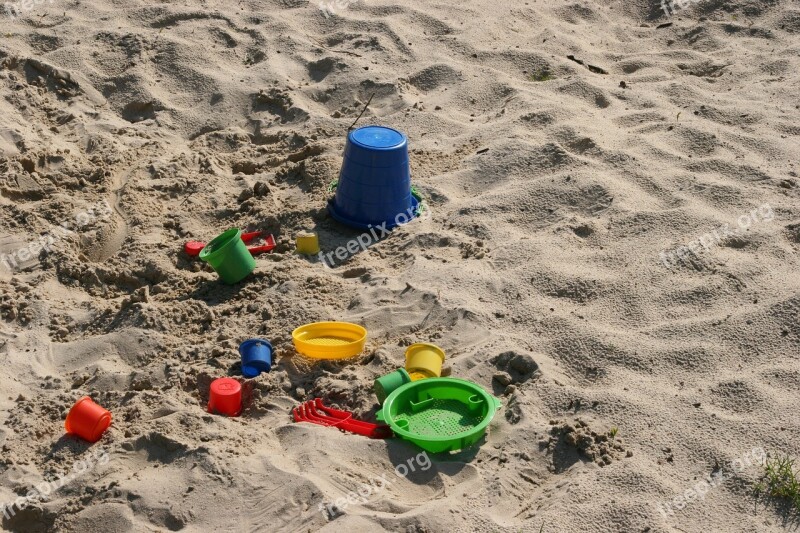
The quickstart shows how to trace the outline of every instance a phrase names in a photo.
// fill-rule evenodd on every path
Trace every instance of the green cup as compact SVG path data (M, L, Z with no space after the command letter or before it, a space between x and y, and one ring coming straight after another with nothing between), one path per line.
M381 405L391 393L403 385L411 382L411 377L405 369L401 368L384 376L377 378L374 382L374 391L378 399Z
M234 228L226 231L214 239L202 249L199 255L200 259L210 264L224 283L234 284L242 280L254 270L256 264L254 259L241 237L242 233L240 229Z

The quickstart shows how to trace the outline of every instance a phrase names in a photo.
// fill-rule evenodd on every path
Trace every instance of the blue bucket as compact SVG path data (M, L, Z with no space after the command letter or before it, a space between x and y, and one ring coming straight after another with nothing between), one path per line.
M412 193L407 137L402 133L391 128L376 126L367 126L352 131L348 134L343 161L335 196L328 204L328 209L332 217L343 224L360 229L367 229L372 226L390 229L407 222L416 216L419 203Z
M273 348L269 341L262 339L255 338L247 340L240 344L239 350L242 360L242 375L247 378L253 378L258 376L263 372L270 372L272 364Z

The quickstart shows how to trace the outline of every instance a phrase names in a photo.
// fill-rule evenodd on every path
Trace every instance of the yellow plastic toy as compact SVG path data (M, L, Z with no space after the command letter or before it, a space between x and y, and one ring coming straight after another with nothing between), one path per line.
M296 238L296 249L298 253L305 255L314 255L320 253L318 234L308 232L299 234Z
M405 367L410 376L412 381L416 381L427 378L440 377L442 368L445 358L445 352L436 345L424 343L415 343L408 347L405 354L406 358L406 363Z
M295 347L298 353L314 359L342 359L359 355L364 349L366 342L367 330L360 325L343 322L320 322L303 325L293 331L292 335Z

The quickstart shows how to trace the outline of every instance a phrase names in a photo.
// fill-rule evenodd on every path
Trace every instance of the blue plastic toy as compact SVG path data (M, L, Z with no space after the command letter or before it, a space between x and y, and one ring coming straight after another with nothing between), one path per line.
M239 352L242 358L242 373L245 378L254 378L258 376L263 372L270 372L272 364L273 352L273 347L269 341L262 339L255 338L247 340L240 344L239 348Z
M419 208L419 201L412 192L407 136L391 128L379 126L367 126L352 131L348 134L342 166L334 198L329 202L328 209L332 217L343 224L360 229L374 227L390 229L408 222L416 216Z

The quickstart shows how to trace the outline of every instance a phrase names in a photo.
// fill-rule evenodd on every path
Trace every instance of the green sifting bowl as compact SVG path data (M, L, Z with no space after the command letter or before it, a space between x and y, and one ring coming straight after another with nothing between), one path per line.
M468 381L452 378L430 378L408 383L393 391L385 401L382 408L376 415L379 420L389 425L397 436L414 443L424 450L434 453L460 450L476 444L483 436L496 411L502 406L500 400L489 394L476 384Z

